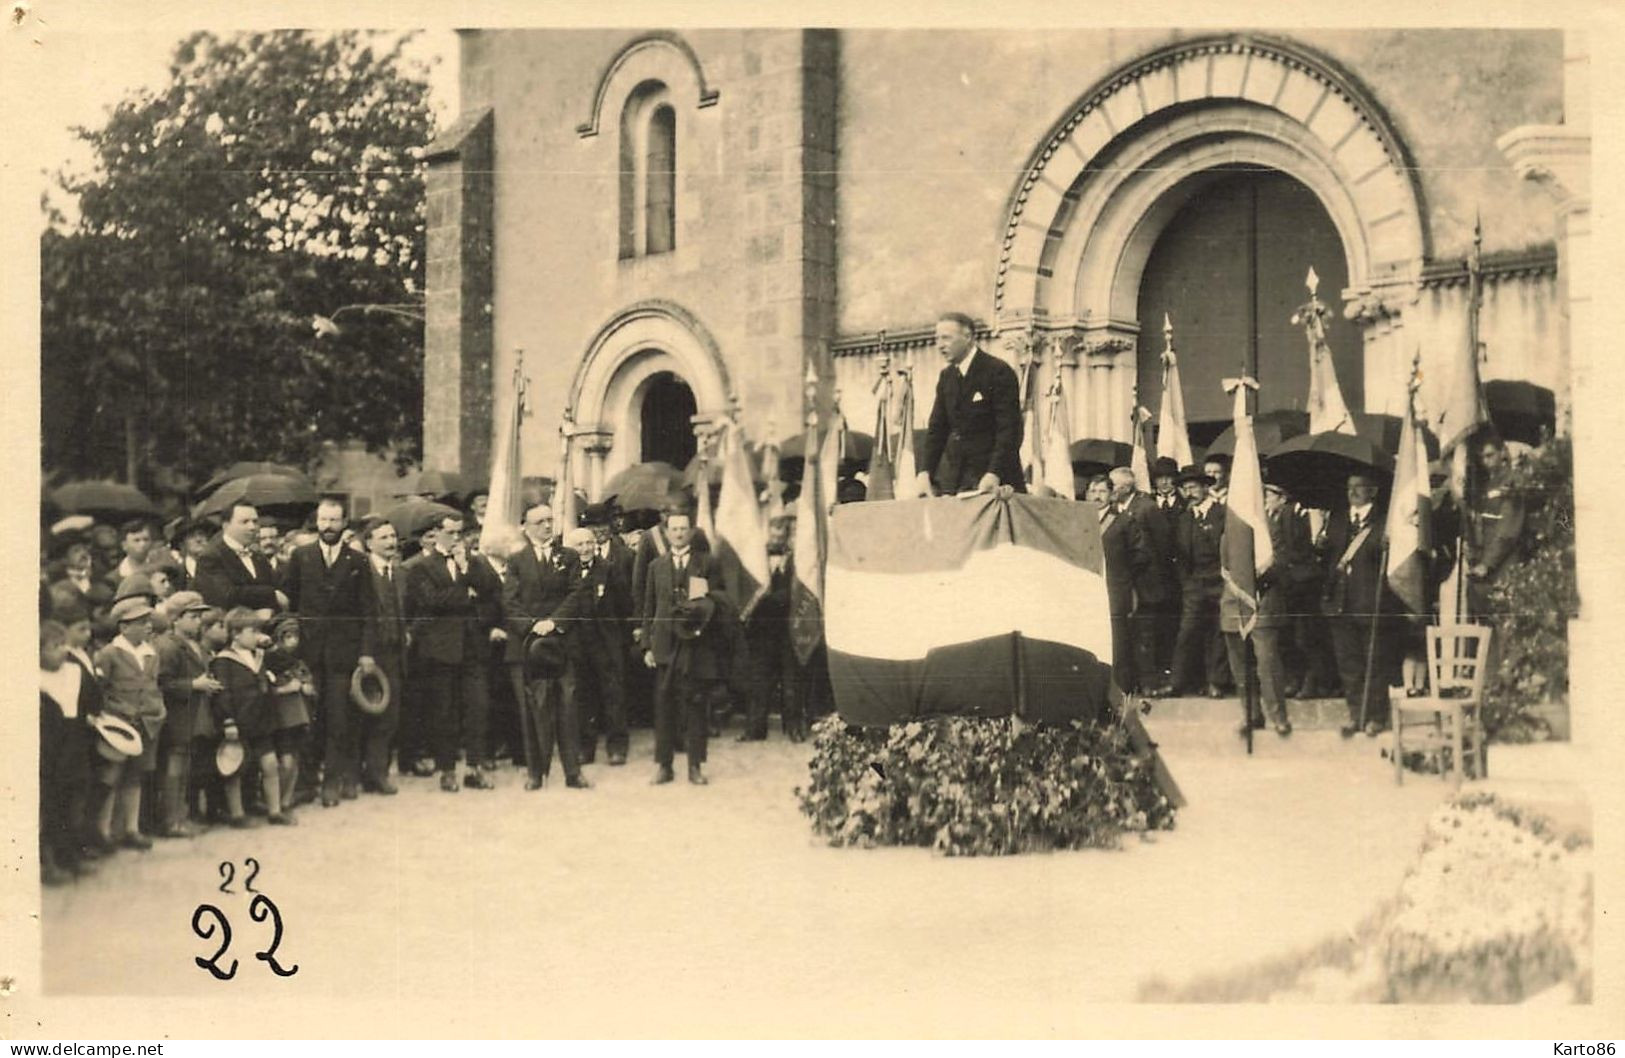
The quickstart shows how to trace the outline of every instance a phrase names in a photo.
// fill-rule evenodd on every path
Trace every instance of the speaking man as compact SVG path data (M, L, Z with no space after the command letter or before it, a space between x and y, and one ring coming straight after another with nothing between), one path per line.
M946 362L938 381L921 463L937 493L950 495L968 491L991 491L1003 484L1018 492L1027 491L1019 457L1023 433L1017 377L1012 367L976 346L974 321L967 315L951 312L942 314L935 326L935 346Z

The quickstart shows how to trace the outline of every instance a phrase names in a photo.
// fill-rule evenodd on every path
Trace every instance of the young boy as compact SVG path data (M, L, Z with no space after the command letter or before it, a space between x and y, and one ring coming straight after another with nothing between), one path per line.
M283 614L272 622L269 629L273 645L264 653L263 666L270 684L274 731L272 736L279 769L280 785L284 801L290 809L294 802L300 767L300 749L308 733L311 717L308 700L314 696L314 685L310 667L299 657L300 634L298 618L291 614Z
M104 850L119 845L140 850L150 850L153 841L140 832L142 785L145 777L156 770L159 738L167 714L158 681L158 655L151 642L153 609L144 598L134 597L116 603L109 616L118 634L94 656L95 667L101 678L105 710L136 726L142 735L142 752L136 757L106 764L100 773L101 790L96 815L97 841ZM119 821L119 841L114 840L115 812Z
M159 656L159 681L168 715L159 743L161 781L158 837L183 838L195 835L188 821L190 813L187 796L197 712L208 708L208 696L220 689L220 682L208 673L208 661L200 642L203 614L210 609L198 592L180 591L166 600L163 606L171 628L153 641Z
M245 758L258 759L269 823L290 826L296 821L283 810L280 777L274 739L276 716L268 699L270 688L259 646L263 621L254 611L238 606L227 613L226 626L231 643L211 661L211 672L223 687L213 700L222 740L242 742ZM225 797L231 825L238 828L249 825L243 809L240 772L225 780Z

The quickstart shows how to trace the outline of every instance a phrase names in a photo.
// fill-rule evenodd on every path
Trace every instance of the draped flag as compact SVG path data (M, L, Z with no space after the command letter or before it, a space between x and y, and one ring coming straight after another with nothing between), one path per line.
M1449 487L1458 505L1466 510L1467 483L1470 455L1468 440L1488 419L1479 372L1480 342L1478 332L1478 317L1481 295L1481 229L1475 221L1475 239L1469 262L1469 310L1467 339L1445 365L1445 397L1432 421L1433 432L1440 442L1440 457L1450 459Z
M557 531L562 534L578 525L572 461L572 446L573 422L567 418L560 424L561 446L561 458L559 476L552 503Z
M893 463L894 453L891 426L892 381L888 359L883 356L879 378L876 383L877 407L870 462L867 470L866 501L888 500L894 498L894 485L895 469Z
M766 442L760 450L761 467L765 481L762 497L764 522L783 515L786 507L784 500L785 483L781 477L781 454L778 442Z
M834 495L835 473L826 473L826 467L837 471L841 456L844 423L837 409L820 444L817 434L816 416L810 414L804 450L806 460L793 549L796 579L791 588L790 637L798 659L803 666L809 662L823 638L823 606L829 511Z
M1157 434L1157 450L1159 455L1173 458L1181 468L1195 463L1190 445L1179 371L1172 340L1172 327L1170 318L1165 314L1164 331L1165 349L1161 356L1163 366L1162 379L1162 393ZM1144 491L1150 492L1149 487L1144 487Z
M1264 504L1262 477L1255 435L1246 407L1246 389L1257 389L1257 382L1250 378L1224 379L1225 390L1234 394L1233 415L1235 442L1221 547L1221 572L1225 593L1238 603L1241 616L1240 635L1249 636L1255 625L1258 609L1258 579L1273 565L1274 557Z
M1153 492L1150 470L1151 463L1155 458L1146 432L1151 416L1149 410L1136 404L1133 417L1133 443L1131 453L1130 468L1134 476L1136 489L1149 495Z
M1427 454L1419 429L1415 408L1419 378L1414 368L1398 450L1393 490L1388 513L1386 530L1389 543L1386 574L1391 589L1412 614L1428 614L1428 576L1433 544L1431 538L1432 504Z
M695 484L696 498L695 526L704 533L708 542L716 540L716 528L712 505L708 464L714 456L708 455L710 439L701 437L700 445L701 462Z
M729 592L740 609L741 619L748 617L767 590L770 578L765 528L740 427L735 423L725 429L722 441L723 478L715 516L715 533L711 540Z
M902 395L898 402L899 439L896 448L894 495L896 499L911 499L918 498L925 494L920 488L914 434L914 422L915 410L911 371L901 372L902 385Z
M1073 468L1070 459L1070 416L1060 371L1056 371L1046 398L1049 410L1042 450L1042 481L1056 496L1070 500L1076 498Z
M1319 278L1311 266L1305 280L1311 299L1292 316L1292 323L1305 326L1310 356L1309 387L1307 406L1309 414L1308 432L1312 434L1326 432L1356 433L1352 417L1341 393L1330 348L1326 340L1325 321L1329 314L1317 295Z
M1111 629L1098 522L1090 510L1070 501L1019 494L1007 499L983 494L877 504L847 504L836 508L830 524L825 623L831 681L840 715L849 723L879 725L930 715L1020 716L1037 721L1095 717L1111 700Z
M480 551L487 552L496 545L499 535L510 531L520 523L522 516L520 435L525 406L526 385L520 352L511 389L500 394L495 423L497 432L493 449L492 470L486 510L481 530Z
M1037 390L1040 360L1031 349L1018 366L1018 375L1022 420L1022 436L1018 456L1027 484L1032 485L1043 479L1043 461L1045 457L1042 444L1040 402L1037 398Z

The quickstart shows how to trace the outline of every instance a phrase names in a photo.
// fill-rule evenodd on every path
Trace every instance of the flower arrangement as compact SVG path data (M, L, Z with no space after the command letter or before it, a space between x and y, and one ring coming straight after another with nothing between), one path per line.
M1151 749L1139 749L1121 720L1032 725L1006 718L941 717L870 729L849 727L832 715L815 725L809 785L796 791L802 812L810 818L814 831L836 846L904 845L929 847L948 855L1003 855L1030 851L1118 846L1123 834L1172 829L1176 810L1158 783Z

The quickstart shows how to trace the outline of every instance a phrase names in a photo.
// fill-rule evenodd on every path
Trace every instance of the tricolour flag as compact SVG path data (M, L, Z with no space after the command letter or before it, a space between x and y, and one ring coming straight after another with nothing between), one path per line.
M710 536L729 594L740 609L741 617L748 617L768 587L770 577L765 528L741 429L736 423L725 428L722 441L723 478L715 516L715 535Z
M1166 348L1162 355L1162 390L1157 437L1157 454L1174 459L1181 468L1191 465L1194 461L1190 445L1177 360L1171 341L1171 322L1165 313L1165 334Z
M1388 513L1386 530L1389 547L1386 574L1391 589L1411 613L1425 616L1429 610L1428 583L1433 543L1431 537L1432 503L1427 455L1415 415L1416 383L1413 379L1399 444L1392 497Z
M800 501L793 548L796 579L791 588L790 632L792 645L801 664L807 665L823 638L823 606L829 511L842 451L844 422L837 409L820 443L815 422L809 423L804 447L805 459L802 495Z
M522 364L515 367L513 387L499 396L495 426L496 432L487 505L480 537L480 550L486 553L496 546L502 534L509 534L522 519L520 435L525 405L525 381Z
M1261 469L1251 418L1246 411L1246 390L1258 388L1254 379L1224 379L1225 388L1234 394L1233 415L1235 442L1221 547L1221 571L1225 594L1240 611L1240 634L1245 638L1253 630L1259 609L1257 584L1261 575L1273 565L1274 558L1264 503Z
M1150 466L1155 457L1152 453L1152 447L1146 434L1146 430L1151 417L1149 411L1142 406L1135 405L1133 419L1133 440L1131 452L1130 469L1134 476L1135 485L1138 490L1149 495L1154 491L1150 471Z
M704 533L708 542L716 540L716 528L709 481L709 460L716 457L706 454L710 440L702 438L700 442L702 458L695 483L696 503L695 526Z
M898 499L913 499L926 494L920 489L914 434L914 399L911 371L902 373L902 393L898 401L899 439L896 446L894 497Z
M1073 468L1070 459L1071 432L1070 417L1060 371L1056 371L1047 396L1048 413L1042 448L1042 483L1058 496L1070 500L1075 499L1075 484Z
M1070 501L1019 494L1007 500L981 495L838 506L831 518L824 619L831 681L840 715L850 723L880 725L928 715L1020 716L1041 721L1094 716L1111 700L1111 631L1098 522L1091 509Z

